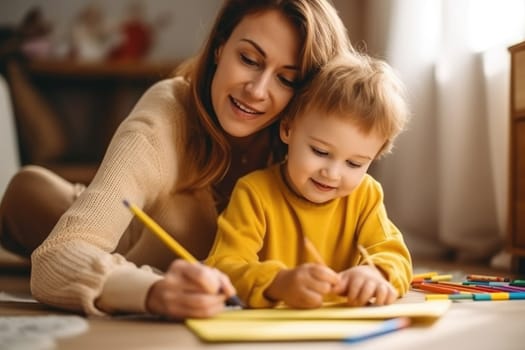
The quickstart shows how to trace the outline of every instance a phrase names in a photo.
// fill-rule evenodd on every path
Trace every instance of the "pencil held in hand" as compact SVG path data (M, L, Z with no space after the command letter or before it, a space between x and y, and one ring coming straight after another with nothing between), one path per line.
M314 245L307 237L303 237L304 247L305 245L306 250L314 260L316 263L327 266L324 260Z
M367 264L368 265L373 268L376 269L376 267L367 251L363 246L359 244L357 247L362 257Z
M124 205L139 219L143 222L145 226L163 242L169 248L176 254L185 260L192 263L200 263L194 256L181 245L159 225L148 215L138 207L126 200L123 200ZM244 305L240 299L235 295L227 299L226 304L228 305L244 307Z

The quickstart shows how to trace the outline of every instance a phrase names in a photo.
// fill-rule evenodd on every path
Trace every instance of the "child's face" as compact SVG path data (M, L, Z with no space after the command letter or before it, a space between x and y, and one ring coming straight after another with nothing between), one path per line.
M365 135L352 123L338 116L321 116L315 111L307 111L304 115L297 117L288 127L281 125L281 138L288 146L288 157L286 167L286 176L290 186L297 194L314 203L323 203L336 198L349 195L360 183L367 171L372 161L386 140L375 133Z

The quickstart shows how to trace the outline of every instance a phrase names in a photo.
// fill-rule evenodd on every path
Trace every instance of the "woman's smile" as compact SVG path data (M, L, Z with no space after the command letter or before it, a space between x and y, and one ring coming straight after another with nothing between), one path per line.
M256 110L234 98L234 97L230 96L230 101L231 101L234 108L234 110L240 117L245 118L253 118L259 115L265 114L264 113L264 112Z

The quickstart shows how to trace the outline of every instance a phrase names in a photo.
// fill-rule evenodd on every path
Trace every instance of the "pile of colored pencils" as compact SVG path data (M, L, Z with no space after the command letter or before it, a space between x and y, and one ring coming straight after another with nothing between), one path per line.
M425 273L414 275L411 285L413 290L425 292L425 300L440 300L445 299L456 300L460 300L464 299L477 301L492 300L510 300L525 299L525 280L512 280L507 277L480 275L467 275L465 281L459 282L452 281L452 275L440 275L436 272Z

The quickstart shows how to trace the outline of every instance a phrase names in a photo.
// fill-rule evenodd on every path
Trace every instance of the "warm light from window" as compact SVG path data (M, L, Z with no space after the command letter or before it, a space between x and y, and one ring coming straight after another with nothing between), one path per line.
M469 46L473 51L478 52L484 51L495 46L508 46L523 40L525 37L525 1L521 0L470 0L468 14L468 30Z

